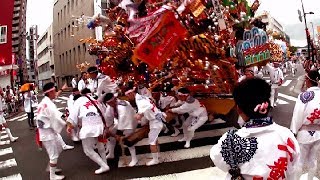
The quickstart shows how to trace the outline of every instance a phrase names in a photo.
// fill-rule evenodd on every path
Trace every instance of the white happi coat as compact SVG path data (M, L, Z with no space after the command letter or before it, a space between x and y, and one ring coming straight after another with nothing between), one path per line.
M65 126L66 124L64 120L60 117L64 114L58 110L56 106L53 102L49 97L45 96L40 103L37 110L38 114L36 118L37 126L39 130L40 140L41 141L47 141L52 140L56 138L57 134L59 134Z
M74 100L74 96L72 93L69 97L69 99L67 101L67 107L69 111L72 109L74 102L73 98Z
M78 89L80 92L84 89L89 87L88 86L82 78L78 83Z
M158 102L160 109L164 109L169 106L169 107L173 107L173 106L176 102L176 101L175 97L171 96L163 96L161 93L160 98Z
M81 97L75 101L74 105L70 112L70 114L67 121L71 123L73 126L77 126L79 121L81 120L82 127L81 128L79 133L79 137L80 139L84 139L90 137L98 137L98 136L103 134L104 125L100 115L97 109L91 102L87 97L83 96ZM112 126L113 123L107 115L105 106L100 103L89 96L97 105L100 109L106 121L106 126L108 127Z
M145 119L149 121L149 123L150 129L154 128L155 129L162 129L163 125L163 123L161 119L162 113L156 106L153 102L152 100L145 96L143 96L137 93L135 97L135 99L138 109L138 114L143 114Z
M34 107L33 104L37 103L33 101L35 100L32 99L36 98L33 96L35 96L33 91L29 91L29 92L26 92L23 94L24 98L24 106L25 112L30 113L31 111L31 106ZM30 92L30 96L29 95Z
M114 118L114 122L117 130L129 130L136 129L138 123L136 119L135 118L136 111L135 110L128 101L118 99L117 102L118 119L114 114L114 108L108 105L107 108L106 113L109 113L109 117L110 116Z
M306 92L300 93L300 94L296 103L293 113L291 125L291 129L294 134L297 134L297 139L299 143L304 144L310 144L316 141L320 140L320 88L318 87L310 87Z
M90 84L90 88L91 92L92 92L99 97L106 93L116 93L117 91L118 86L109 76L98 73L97 78L93 80L91 86Z
M174 108L170 109L173 113L182 114L188 113L189 114L189 118L188 116L186 123L188 123L188 126L193 127L194 130L198 128L202 125L208 120L208 116L206 108L196 99L191 96L189 96L186 101L181 106Z
M270 125L262 127L248 128L244 127L233 134L228 132L222 136L216 145L214 145L210 151L210 156L212 160L217 167L227 173L230 169L230 164L236 163L240 169L244 179L254 179L254 177L258 179L286 179L290 180L293 179L295 169L294 169L299 159L300 150L299 145L294 136L288 129L274 123ZM231 175L228 173L226 179L231 179Z
M269 64L266 65L266 66L268 73L269 71L270 77L270 81L272 85L272 88L278 88L278 83L282 80L283 82L284 78L283 73L281 69L279 67L277 68L274 67Z

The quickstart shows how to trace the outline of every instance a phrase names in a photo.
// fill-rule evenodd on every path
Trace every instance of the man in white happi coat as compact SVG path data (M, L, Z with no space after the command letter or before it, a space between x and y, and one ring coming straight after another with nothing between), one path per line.
M107 111L105 112L109 113L114 120L114 126L112 132L114 135L118 131L122 131L124 136L127 137L134 133L138 123L135 118L135 114L136 114L135 110L128 101L122 100L117 99L113 94L114 93L107 93L104 97L103 103L104 102L107 106ZM107 159L111 159L114 158L114 149L116 144L116 140L113 136L109 138L108 147L108 152ZM130 167L135 166L138 161L136 154L136 150L134 146L128 148L132 158L130 163L129 164Z
M86 72L82 72L81 75L80 79L78 83L77 87L80 92L84 89L89 87L89 82L87 77L87 73Z
M210 151L210 157L215 165L220 169L228 174L225 179L271 180L280 179L294 180L295 167L298 161L300 152L299 145L294 136L288 128L279 125L273 122L272 117L267 116L270 110L269 102L271 87L265 80L257 78L250 78L240 82L234 89L233 96L237 106L237 111L245 122L240 130L232 129L225 133L220 139L217 144L212 147Z
M64 179L64 176L55 174L56 172L61 170L57 169L57 164L59 156L63 149L60 140L61 136L59 134L65 126L65 122L62 118L63 114L57 108L53 101L56 97L56 88L54 87L54 83L51 82L44 85L43 89L45 96L40 103L37 110L38 114L36 119L39 136L39 141L41 141L46 150L49 157L50 175L50 180L57 180Z
M68 132L70 132L73 127L77 126L79 121L81 120L82 126L79 133L79 137L82 141L83 150L86 155L101 167L95 171L95 174L100 174L105 172L109 170L109 167L107 163L106 154L104 143L103 139L101 139L101 135L103 135L104 128L106 128L106 130L113 125L113 121L107 121L112 118L107 117L105 106L103 105L92 97L91 94L87 93L75 101L73 108L70 112L70 114L67 120L68 126ZM98 149L98 153L95 152L95 144ZM100 114L97 108L99 108L101 112L103 117ZM106 123L104 127L104 123L102 118L103 118L104 118Z
M189 117L183 123L183 129L184 137L178 141L181 142L186 141L185 146L183 147L188 148L190 147L190 142L194 136L195 130L202 126L208 119L208 116L206 108L196 99L190 95L190 91L186 88L180 88L178 91L178 96L179 100L184 101L184 102L181 106L167 110L170 112L178 114L183 114L188 113Z
M284 80L283 72L282 71L279 66L280 66L280 63L276 62L273 63L274 67L269 63L266 66L267 70L269 73L270 77L271 89L270 106L273 107L277 106L278 90L279 86L281 86Z
M89 76L92 80L90 87L91 92L96 96L100 98L102 98L102 95L106 93L117 93L118 87L114 80L112 80L109 76L99 73L98 68L95 66L91 66L93 67L89 67L87 71Z
M6 121L4 117L3 106L3 101L4 91L3 93L1 86L0 89L0 128L1 132L3 127L4 127L6 132L9 137L10 141L13 142L17 140L18 138L19 137L15 137L12 135L7 123L6 122ZM0 135L0 145L3 145L9 143L5 141L1 141L1 133Z
M141 94L136 93L135 88L130 90L129 90L125 93L129 100L135 100L136 104L137 104L138 112L135 118L138 120L146 119L149 123L150 130L148 136L150 148L150 150L152 154L152 160L146 163L148 164L145 165L149 166L154 165L159 163L159 150L157 144L158 146L158 137L163 127L163 123L164 119L162 112L159 110L151 99L145 96L139 95Z
M75 96L81 95L80 94L80 93L78 89L77 88L73 88L72 93L69 97L69 98L67 102L67 106L69 114L70 112L73 108L75 100L74 101ZM75 142L76 142L80 141L79 136L78 138L79 132L79 127L77 126L75 126L73 130L72 128L71 135L71 139Z
M307 91L300 93L294 109L292 118L291 127L292 132L295 134L299 143L301 151L301 157L298 166L297 173L298 177L306 164L309 171L308 172L308 180L312 179L316 175L318 162L317 161L318 154L320 147L320 90L319 86L320 75L317 70L311 70L306 76L306 81Z

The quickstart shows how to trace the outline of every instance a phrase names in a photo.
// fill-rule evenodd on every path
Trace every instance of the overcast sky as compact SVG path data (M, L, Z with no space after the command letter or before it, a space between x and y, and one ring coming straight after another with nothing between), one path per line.
M259 11L265 10L269 11L274 18L275 18L285 27L288 25L294 25L300 23L298 18L297 11L299 9L301 9L301 0L260 0L261 4ZM52 22L53 17L53 0L28 0L27 11L27 28L34 24L38 25L39 35L43 33ZM307 15L307 20L310 21L316 18L320 19L320 0L303 0L304 2L306 12L312 11L316 14L312 15ZM306 44L303 35L304 29L301 29L301 33L296 34L292 39L293 45L299 45ZM290 34L291 29L284 29ZM318 24L320 27L320 24L315 23L315 29Z

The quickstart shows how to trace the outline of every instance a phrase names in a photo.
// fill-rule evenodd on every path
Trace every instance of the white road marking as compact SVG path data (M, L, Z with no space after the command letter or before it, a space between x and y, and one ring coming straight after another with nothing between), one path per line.
M0 170L6 169L12 167L17 166L17 163L15 159L13 158L5 161L0 161Z
M64 101L62 102L61 103L61 104L65 104L68 103Z
M20 173L19 174L15 174L10 176L0 178L0 180L22 180L22 177Z
M227 127L227 128L216 129L212 130L197 132L195 133L195 137L192 139L199 139L207 137L215 137L223 135L226 132L231 129L232 129L231 127ZM165 143L169 143L176 142L183 137L183 134L180 134L180 135L176 137L166 136L162 136L158 138L159 144ZM140 146L149 145L148 138L144 138L143 140L139 141L136 145L136 146ZM191 144L192 146L192 142L191 140Z
M290 104L289 102L279 99L277 100L277 104L281 105L285 105Z
M13 151L11 147L3 149L0 149L0 156L3 156L4 155L13 153Z
M282 84L283 87L287 87L292 81L293 80L286 80L285 83Z
M209 167L211 168L197 169L199 170L188 171L180 173L170 174L159 176L150 177L146 177L134 179L135 180L178 180L190 180L199 179L216 180L225 179L227 174L228 173L224 172L218 168L216 167Z
M160 152L159 154L159 158L160 162L172 162L189 159L199 158L209 156L210 152L210 148L211 149L213 145L206 145L208 146L204 146L186 149L180 149L172 151ZM150 152L145 154L141 154L137 155L137 158L139 159L139 163L138 161L137 166L147 165L145 163L149 161L152 160L147 158L151 156ZM121 157L119 161L119 167L125 167L123 157ZM130 162L131 158L132 157L125 157L127 158L127 162ZM191 140L191 144L192 146L192 142Z
M53 101L58 103L62 101L63 100L56 99Z
M8 134L6 134L2 136L1 137L2 140L8 138L9 137Z
M280 97L282 97L291 101L295 101L293 102L297 101L297 98L292 96L287 95L280 93L277 95Z
M60 96L61 97L57 97L63 100L69 100L69 98L68 97Z
M24 121L28 119L27 117L23 117L25 118L21 118L16 121L22 122L20 121Z
M27 117L27 114L24 114L10 119L7 120L11 122L12 121L14 121L23 117Z

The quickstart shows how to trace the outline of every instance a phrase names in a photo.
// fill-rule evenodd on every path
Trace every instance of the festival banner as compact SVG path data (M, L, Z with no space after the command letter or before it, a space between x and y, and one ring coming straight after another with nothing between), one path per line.
M134 56L133 60L137 59L141 60L147 64L152 67L158 67L170 57L176 49L181 40L187 35L187 31L180 23L175 17L173 12L169 11L163 13L159 19L155 24L156 25L146 38L141 43L137 45L136 49L134 51Z

